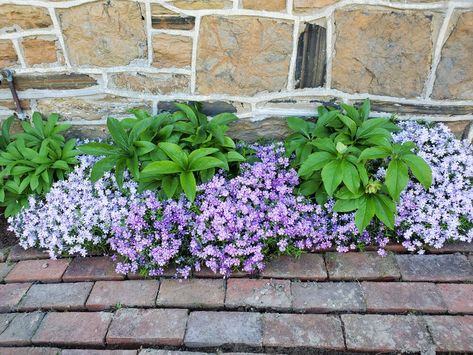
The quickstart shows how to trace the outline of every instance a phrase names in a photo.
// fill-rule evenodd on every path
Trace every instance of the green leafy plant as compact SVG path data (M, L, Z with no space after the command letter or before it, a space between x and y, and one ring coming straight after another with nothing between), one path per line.
M0 164L1 168L0 177L0 202L2 206L6 207L4 213L7 217L16 214L28 201L28 196L33 194L42 195L48 192L55 181L64 179L65 175L78 163L76 156L78 152L75 148L76 141L72 139L67 141L61 133L68 129L69 125L57 124L59 116L55 114L50 115L45 122L41 115L35 112L33 116L33 125L29 122L22 122L23 132L10 137L9 132L11 121L2 136L8 144L0 154Z
M315 123L294 117L288 119L288 125L294 132L286 141L287 153L295 155L294 164L302 181L299 192L307 196L315 196L318 203L323 204L330 198L335 198L334 211L341 212L355 211L355 222L360 232L366 228L373 218L377 218L389 228L393 230L396 212L396 203L410 180L409 171L427 190L432 182L432 172L427 163L413 152L416 148L415 143L394 144L391 133L399 129L391 118L369 118L370 108L369 99L359 108L341 103L341 109L322 107L318 110L319 116ZM377 180L376 175L378 169L388 163L384 181Z
M104 157L94 165L91 174L92 181L98 180L105 172L114 170L119 187L123 184L125 168L130 171L134 179L139 182L141 190L162 188L163 197L173 198L183 191L190 200L194 199L197 182L207 181L214 175L217 168L238 171L239 163L246 160L236 149L234 141L224 134L228 131L228 124L237 119L236 115L225 113L216 116L210 120L200 110L200 104L187 105L177 103L179 110L173 113L164 113L153 116L142 110L131 110L135 117L125 119L121 121L111 118L107 119L107 126L112 138L110 143L93 142L78 147L83 153Z
M162 188L168 197L173 197L179 190L183 191L190 201L194 201L196 193L196 173L206 171L217 168L225 168L224 161L210 155L218 152L218 148L203 148L197 149L188 154L179 145L172 143L164 142L159 144L159 146L171 160L162 160L149 163L143 170L143 173L152 178L157 179L162 181Z

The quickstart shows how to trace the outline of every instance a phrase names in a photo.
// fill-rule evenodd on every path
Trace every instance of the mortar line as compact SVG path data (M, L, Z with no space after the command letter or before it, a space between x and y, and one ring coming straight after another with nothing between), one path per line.
M334 17L333 12L326 18L326 75L325 88L330 89L332 85L332 76L333 62L333 58L335 47L334 38L335 40L334 31Z
M291 91L295 89L295 71L297 59L298 51L298 41L300 29L300 23L299 21L295 21L293 26L293 42L292 47L293 45L292 52L289 67L288 75L287 88L288 91Z
M201 21L201 17L197 16L196 18L195 16L195 23L193 37L192 35L193 40L192 47L191 68L191 93L194 94L196 90L196 84L197 58L197 54L199 37Z
M66 66L70 68L71 66L70 58L69 57L62 32L57 14L54 8L49 8L49 14L52 20L55 34L60 44L62 51L62 52Z
M18 61L19 61L22 68L26 68L27 67L24 55L22 46L19 42L19 39L15 38L16 39L11 39L13 45L17 55ZM14 71L17 72L17 70Z
M145 20L147 35L147 51L148 65L151 66L153 61L153 51L152 34L153 36L152 27L152 20L151 7L149 1L145 1L145 10L146 16Z

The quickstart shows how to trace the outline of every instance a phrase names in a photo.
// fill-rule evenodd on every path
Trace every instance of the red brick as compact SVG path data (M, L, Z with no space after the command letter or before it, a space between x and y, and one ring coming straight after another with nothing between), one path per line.
M431 350L433 345L431 343L429 334L420 317L400 315L357 315L352 314L341 316L345 331L347 349L357 351L369 351L386 352L390 351L401 352L419 352Z
M425 283L387 282L363 282L362 287L366 302L368 312L383 313L381 312L392 313L403 313L411 311L416 311L428 313L442 313L446 312L446 306L440 294L437 289L435 284Z
M396 280L400 278L400 274L394 257L391 255L384 257L379 256L376 252L352 252L348 253L326 253L326 263L329 276L329 279L334 280Z
M209 268L205 266L202 266L200 271L195 271L193 272L193 276L200 278L213 278L222 279L224 275L217 273L216 273ZM232 272L231 276L230 277L232 278L236 278L249 277L251 274L244 272L238 271L236 272Z
M9 273L14 266L14 264L8 263L0 263L0 282L3 281L4 277Z
M436 351L449 352L473 352L473 316L426 316L424 318L426 322L436 346Z
M398 255L396 256L401 272L403 280L410 281L435 281L446 282L469 281L473 281L473 267L465 256L460 254L445 254L443 255Z
M62 350L61 355L135 355L137 354L137 350L95 350L87 349L89 350L73 349L66 349Z
M40 323L44 316L44 313L38 312L32 313L18 313L11 321L8 326L3 332L0 336L0 346L23 346L31 344L31 339L33 335L37 329Z
M31 281L48 282L59 282L70 261L67 259L62 259L58 260L27 260L18 262L10 273L5 278L5 282L27 282Z
M365 310L366 308L360 285L353 282L293 282L291 286L293 299L293 310L300 311L317 313L350 311L360 312Z
M341 323L338 317L329 315L297 314L272 314L268 313L263 315L263 346L267 347L288 348L296 348L300 347L308 349L315 349L344 350L345 348Z
M188 311L183 309L120 309L116 313L107 335L107 343L111 345L132 346L151 345L174 346L182 346L188 315Z
M184 351L162 350L155 349L141 349L139 355L216 355L213 353L196 352ZM249 355L251 354L237 353L229 353L225 352L224 355ZM219 353L219 355L221 354L223 355L223 353Z
M38 259L47 259L49 258L49 254L42 249L34 248L25 249L19 245L14 245L11 249L8 256L8 260L11 261L35 260Z
M85 346L92 346L101 347L105 345L105 337L107 330L112 318L112 314L104 312L91 313L81 312L65 312L63 313L48 313L38 329L32 340L33 344L41 345L50 344L61 346L74 346L78 347Z
M156 303L159 306L183 307L190 308L223 308L225 296L224 280L210 279L190 279L186 280L166 279L162 281L158 296Z
M61 350L57 348L43 347L10 347L6 348L0 348L0 355L57 355L61 353Z
M269 309L288 310L291 308L291 295L290 280L284 280L252 279L229 279L227 282L227 289L225 302L225 306L229 308L249 307Z
M304 254L297 258L286 256L280 256L268 263L261 274L263 277L291 279L310 280L327 280L327 274L324 261L323 256L319 254Z
M129 280L135 280L152 279L156 277L145 276L138 273L130 273L126 275ZM161 277L175 277L177 273L176 267L172 266L173 267L169 267L165 268L163 274L159 276Z
M233 312L221 312L199 311L190 313L184 342L187 347L194 348L199 348L219 347L231 344L234 347L261 347L262 343L262 326L261 315L257 313Z
M63 281L67 282L88 281L114 281L124 279L124 276L115 272L115 264L110 257L103 256L105 257L78 257L73 260L63 276Z
M447 307L449 313L473 313L473 284L438 284L437 286L442 296Z
M18 309L24 311L29 311L43 309L68 310L68 311L85 309L85 303L94 283L88 282L84 282L82 283L70 283L48 284L36 284L32 286L19 304Z
M88 299L86 307L91 310L100 310L109 309L117 305L128 307L153 307L159 290L159 281L153 280L130 280L126 281L100 281L96 282Z
M0 285L0 312L8 312L16 309L16 307L31 285L30 283L22 283L20 284L8 284Z

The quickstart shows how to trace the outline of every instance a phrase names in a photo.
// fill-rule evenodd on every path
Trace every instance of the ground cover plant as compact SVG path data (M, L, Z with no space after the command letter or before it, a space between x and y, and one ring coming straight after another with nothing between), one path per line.
M112 141L87 143L78 147L85 154L78 157L78 163L64 180L56 181L45 195L30 195L26 206L8 220L22 247L45 247L52 257L97 252L112 254L117 261L117 271L123 273L136 272L153 276L162 274L167 266L175 266L178 274L185 277L205 266L225 277L234 271L256 272L262 270L268 258L280 254L294 255L333 247L342 252L364 248L369 245L376 245L381 256L388 242L400 242L410 251L422 253L428 248L441 248L447 241L457 240L471 242L473 238L473 154L471 146L455 138L445 125L395 121L389 118L369 118L369 101L360 107L320 108L316 120L288 119L288 125L295 132L286 141L261 144L234 143L226 134L229 125L237 117L224 113L211 120L201 113L199 105L178 105L178 112L152 116L142 111L134 111L135 117L121 121L108 119Z

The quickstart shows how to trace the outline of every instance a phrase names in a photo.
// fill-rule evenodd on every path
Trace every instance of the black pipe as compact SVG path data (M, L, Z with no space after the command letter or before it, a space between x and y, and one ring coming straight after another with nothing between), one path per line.
M17 115L19 119L25 119L26 116L24 112L21 107L21 105L15 86L14 82L13 71L9 70L10 69L5 69L0 72L1 76L2 76L7 80L8 86L12 94L12 95L16 108Z

